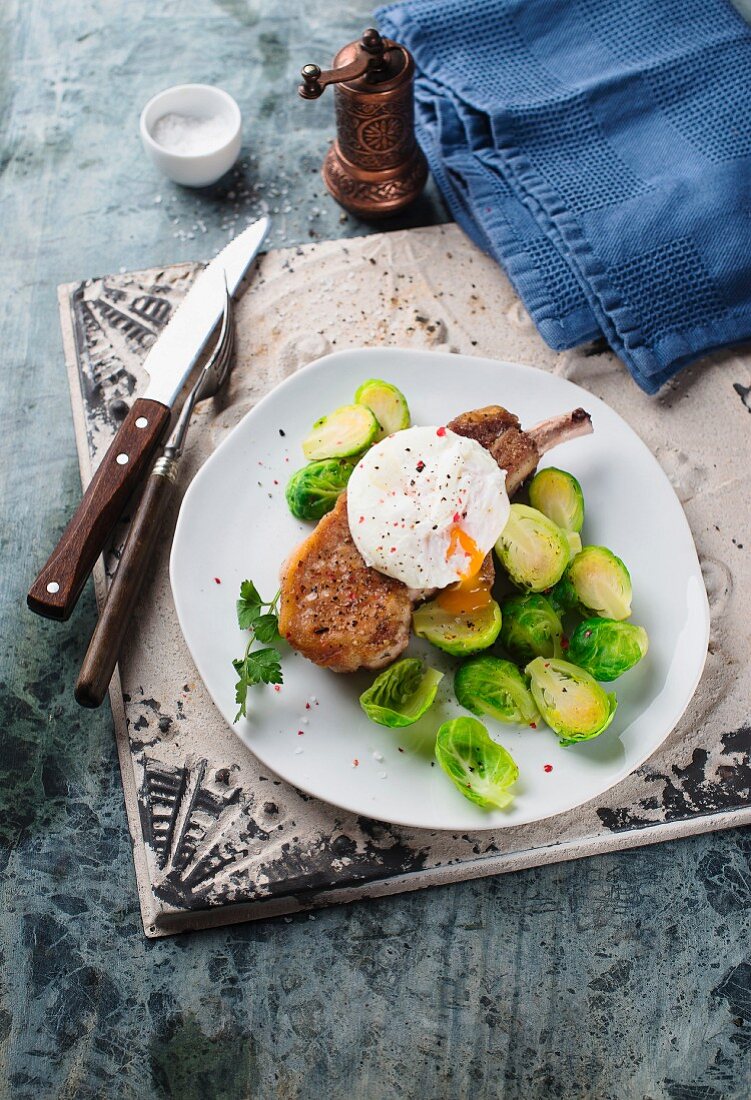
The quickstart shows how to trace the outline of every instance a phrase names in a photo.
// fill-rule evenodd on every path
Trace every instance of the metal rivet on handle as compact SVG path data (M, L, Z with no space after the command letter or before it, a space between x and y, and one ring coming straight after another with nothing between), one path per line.
M148 419L143 416L139 416L135 421L135 426L140 429L145 428L148 424Z
M60 586L58 582L52 581L47 584L46 589L48 593L53 594L58 594Z
M127 464L129 460L129 456L125 453L121 453L116 456L116 461L119 465L123 465Z

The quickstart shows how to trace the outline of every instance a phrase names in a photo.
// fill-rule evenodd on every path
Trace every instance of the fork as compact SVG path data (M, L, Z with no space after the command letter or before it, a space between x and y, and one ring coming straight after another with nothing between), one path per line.
M192 412L198 403L216 394L224 384L231 370L234 347L233 303L225 285L225 302L220 331L214 350L198 377L184 404L177 422L160 458L156 461L149 476L122 551L117 569L81 667L75 689L75 698L80 705L92 708L98 707L106 694L133 611L148 571L148 565L160 532L163 515L173 494Z

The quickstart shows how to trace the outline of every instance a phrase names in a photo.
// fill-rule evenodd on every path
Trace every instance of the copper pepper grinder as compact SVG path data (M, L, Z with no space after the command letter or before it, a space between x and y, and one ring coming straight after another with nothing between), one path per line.
M334 57L332 70L323 71L314 64L305 65L301 71L303 83L298 90L303 99L317 99L329 84L335 84L337 137L325 157L322 172L326 186L337 201L348 210L366 219L388 216L401 211L420 195L427 177L427 166L424 155L415 140L413 110L413 88L414 62L407 48L381 36L376 29L365 30L360 40L347 44Z

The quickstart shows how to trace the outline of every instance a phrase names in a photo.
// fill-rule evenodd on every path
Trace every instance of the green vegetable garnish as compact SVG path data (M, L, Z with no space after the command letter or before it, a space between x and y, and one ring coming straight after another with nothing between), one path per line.
M580 535L576 532L564 531L564 535L568 544L569 550L569 560L572 560L582 549L582 543Z
M629 572L622 560L605 547L597 546L586 546L570 563L566 575L581 605L598 616L618 620L627 619L631 613L632 587Z
M596 680L608 682L614 680L637 664L648 651L648 634L643 627L616 620L594 617L586 620L578 625L570 640L568 656L572 662L587 670Z
M501 628L501 610L496 601L492 600L485 606L475 611L457 614L442 607L438 599L421 604L413 613L413 628L417 636L424 638L438 648L454 656L467 656L488 648L497 638Z
M529 591L540 592L555 585L562 575L570 559L570 547L565 533L539 510L522 504L512 504L506 525L495 546L496 554L512 581L520 587Z
M481 655L466 662L457 669L454 680L455 693L459 704L477 716L487 715L502 722L528 725L540 717L526 682L518 668L509 661L490 655Z
M358 455L375 441L380 429L380 425L369 408L362 404L353 404L340 407L327 416L319 418L302 444L303 453L308 460L318 460L330 458L343 458Z
M500 636L501 644L515 660L525 664L537 656L549 657L562 655L563 628L559 617L550 602L542 594L530 593L509 598L502 605L503 622Z
M546 597L557 614L561 616L566 612L575 610L580 606L577 594L566 571L557 584L545 592Z
M367 716L376 723L392 728L409 726L419 720L433 704L439 683L443 677L442 673L430 667L425 668L422 661L416 658L405 658L386 669L360 697L360 703Z
M578 533L582 529L584 518L584 500L581 487L577 479L569 473L553 467L540 470L534 477L529 488L529 497L531 505L540 511L565 531Z
M317 520L333 509L340 495L346 487L355 464L355 460L334 458L312 462L292 475L286 489L286 499L291 512L297 518L303 520Z
M435 746L435 754L439 765L465 797L483 807L505 808L512 801L513 796L508 789L518 778L518 767L509 753L491 739L484 725L475 718L461 717L444 723L438 730Z
M545 721L559 736L560 744L565 745L591 739L601 734L612 722L618 702L614 693L607 694L588 672L567 661L551 658L536 657L524 670L530 678L532 695Z
M410 424L410 412L405 397L395 386L382 380L370 379L361 385L355 393L355 402L368 407L377 419L381 429L377 438L379 439L394 432L408 428Z
M252 647L256 641L266 644L278 639L278 605L280 591L270 603L263 600L252 581L246 579L241 585L239 598L236 605L238 622L241 629L250 631L250 635L243 657L232 662L239 679L236 685L236 702L240 705L234 721L247 716L247 693L249 688L257 684L282 684L281 655L275 646L253 650Z

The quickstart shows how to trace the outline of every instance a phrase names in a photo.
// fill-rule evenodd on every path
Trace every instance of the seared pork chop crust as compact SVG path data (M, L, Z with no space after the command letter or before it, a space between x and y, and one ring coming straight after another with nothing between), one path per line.
M470 411L461 414L448 423L446 427L457 434L473 439L481 444L485 449L490 450L492 446L504 433L510 429L520 430L520 422L517 416L499 405L493 405Z
M322 518L313 532L292 554L283 567L281 581L280 634L297 650L316 664L338 672L350 672L362 667L377 669L386 666L402 653L409 641L413 601L407 586L367 566L352 540L347 519L346 494L342 494L333 511Z
M474 439L489 451L500 467L507 471L506 490L510 497L536 469L541 456L531 436L521 430L519 419L503 407L495 405L463 413L446 426L457 434Z

